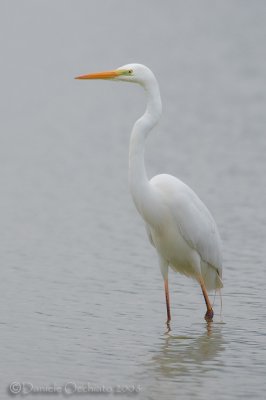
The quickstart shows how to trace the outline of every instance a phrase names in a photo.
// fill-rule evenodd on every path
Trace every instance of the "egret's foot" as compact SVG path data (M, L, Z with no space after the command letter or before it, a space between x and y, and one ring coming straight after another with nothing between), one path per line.
M167 320L166 323L167 330L166 333L169 333L171 331L170 320Z
M212 308L211 310L207 310L207 311L205 315L205 320L208 322L214 321L213 320L214 313Z

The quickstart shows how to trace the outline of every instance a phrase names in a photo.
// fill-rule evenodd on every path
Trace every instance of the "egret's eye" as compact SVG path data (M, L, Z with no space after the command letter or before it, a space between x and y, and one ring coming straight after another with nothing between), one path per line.
M131 75L133 74L133 70L131 68L129 71L128 69L128 74Z

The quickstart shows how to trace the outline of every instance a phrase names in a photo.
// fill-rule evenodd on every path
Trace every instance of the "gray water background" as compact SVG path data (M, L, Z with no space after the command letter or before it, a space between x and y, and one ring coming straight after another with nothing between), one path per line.
M141 391L134 396L141 399L264 399L266 387L265 237L266 103L266 3L262 1L147 1L135 2L115 1L25 0L21 1L2 1L0 7L1 44L0 79L1 86L0 171L0 245L1 263L0 294L0 322L1 398L7 398L7 388L10 382L28 382L37 387L54 383L59 386L69 382L111 387L135 384L141 386ZM144 109L146 100L141 89L134 85L105 82L80 82L73 79L76 75L120 66L129 62L140 62L152 67L160 83L164 112L160 123L147 143L146 159L149 175L165 172L178 176L191 186L210 208L218 224L223 241L224 265L223 315L219 315L219 297L215 302L215 321L209 328L203 318L205 308L198 284L184 277L170 272L170 285L173 321L171 335L165 335L165 308L163 286L154 250L150 247L140 218L135 211L128 189L127 163L130 129ZM71 398L100 398L95 395L75 396ZM59 396L35 395L38 399L55 398ZM101 396L127 398L126 394Z

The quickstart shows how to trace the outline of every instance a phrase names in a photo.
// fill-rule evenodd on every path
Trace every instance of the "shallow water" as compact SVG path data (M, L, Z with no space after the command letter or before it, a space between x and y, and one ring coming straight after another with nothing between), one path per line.
M0 161L1 198L0 237L2 266L0 283L1 391L5 392L10 382L25 382L25 390L54 384L64 389L65 383L73 398L89 383L89 398L99 398L92 390L110 391L108 397L126 398L135 389L135 399L227 399L264 398L266 347L265 235L266 219L264 209L266 198L265 178L266 160L265 15L266 7L263 2L171 2L166 6L158 2L143 1L141 13L134 4L115 1L110 5L98 0L93 9L86 1L79 1L78 8L70 1L45 2L25 1L15 5L4 3L0 18L5 34L1 37L4 63L1 68L2 106ZM115 67L132 61L142 62L154 69L161 86L164 112L160 125L147 143L147 167L150 175L165 172L178 176L190 185L211 209L221 232L224 250L224 283L222 316L219 296L215 300L215 320L209 326L203 319L205 308L198 284L184 277L170 272L170 287L172 307L172 331L166 334L163 285L154 251L149 245L142 223L135 210L128 191L127 176L127 158L130 128L145 106L143 92L133 85L121 85L108 82L76 82L71 77L85 72Z

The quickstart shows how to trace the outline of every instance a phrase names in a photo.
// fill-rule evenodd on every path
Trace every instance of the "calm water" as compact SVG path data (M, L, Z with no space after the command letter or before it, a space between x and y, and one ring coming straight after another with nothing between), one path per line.
M100 0L92 7L85 1L37 2L26 0L15 4L3 2L0 19L4 33L1 38L2 58L6 62L1 65L1 119L0 174L1 190L0 211L1 277L0 282L1 392L5 393L10 382L25 382L26 390L52 384L62 387L67 383L69 392L88 383L92 389L127 390L133 385L139 390L134 399L263 399L265 390L266 332L265 248L266 92L266 58L265 54L266 4L260 1L141 2L141 10L133 3L114 1L110 5ZM163 285L154 251L149 245L142 223L133 206L127 187L127 159L130 128L145 106L144 94L137 86L104 82L78 82L71 79L76 75L100 69L112 68L132 61L145 63L153 69L160 83L164 108L162 120L147 144L147 167L150 175L165 172L178 176L189 184L211 209L220 229L224 247L224 284L222 317L219 298L215 300L215 320L209 327L203 319L205 308L198 284L188 279L170 272L170 285L173 321L171 334L165 334L165 310ZM104 398L91 393L82 397L75 393L71 398ZM120 395L109 393L108 398L127 398L129 392ZM44 395L35 396L40 399L59 397Z

